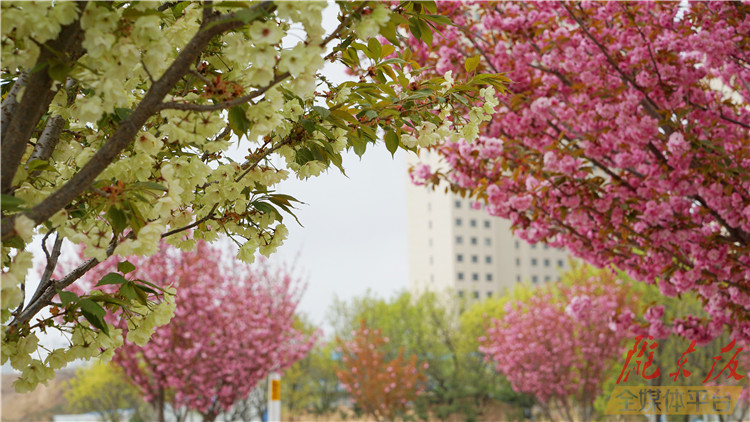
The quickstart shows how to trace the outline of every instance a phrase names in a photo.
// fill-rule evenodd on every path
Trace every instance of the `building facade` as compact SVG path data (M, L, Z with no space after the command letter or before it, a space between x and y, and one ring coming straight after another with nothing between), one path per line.
M412 292L434 291L438 292L455 291L461 298L480 299L502 294L516 284L525 282L537 285L559 280L560 273L569 268L568 255L566 251L539 244L532 245L513 236L508 220L491 216L481 207L474 209L472 200L439 189L434 191L407 181L407 210L410 286ZM423 155L421 161L434 164L437 158ZM411 165L417 162L415 157L407 163Z

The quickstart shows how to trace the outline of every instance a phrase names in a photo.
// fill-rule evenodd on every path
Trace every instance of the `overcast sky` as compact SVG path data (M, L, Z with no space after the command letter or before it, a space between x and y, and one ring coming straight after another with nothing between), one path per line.
M300 304L300 310L308 314L315 323L322 324L326 310L336 295L343 300L362 294L369 289L381 296L389 296L397 290L408 287L405 185L407 178L403 151L399 151L393 159L382 145L367 151L362 160L352 153L345 155L344 166L348 179L335 168L320 176L306 181L289 180L279 187L279 191L289 194L306 203L301 206L297 215L304 227L300 227L293 219L285 222L289 228L288 240L271 259L297 263L295 267L308 281L307 289Z

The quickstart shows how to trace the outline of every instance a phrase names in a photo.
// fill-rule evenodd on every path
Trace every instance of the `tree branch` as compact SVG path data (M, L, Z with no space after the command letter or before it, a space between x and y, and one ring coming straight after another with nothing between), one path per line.
M0 127L0 140L5 138L8 126L12 118L16 111L18 105L17 96L20 91L27 83L27 72L21 72L3 101L2 102L2 107Z
M35 302L49 286L51 277L57 264L57 261L61 252L61 248L63 239L59 234L56 237L51 254L47 256L47 262L39 284L35 292L30 301L30 304ZM42 243L45 244L46 236ZM46 252L46 246L45 248L45 254Z
M7 128L2 139L2 168L0 172L2 193L10 193L12 189L12 181L16 173L28 141L32 134L34 129L42 115L47 109L54 95L51 89L54 82L45 68L61 61L68 65L75 63L83 54L83 49L81 45L83 37L83 31L80 26L80 17L87 3L79 1L78 6L80 11L77 19L72 23L63 27L55 40L49 41L42 46L36 65L45 69L29 75L28 82L21 100L14 112L10 117Z
M188 72L192 63L199 58L203 51L214 36L249 24L237 18L235 12L217 17L213 24L196 33L157 82L153 84L130 116L121 122L110 138L81 169L67 183L24 214L37 224L42 223L68 204L84 191L89 188L99 174L118 157L122 150L128 146L149 118L156 113L162 100L182 77ZM14 224L17 214L3 219L0 229L2 240L6 240L15 235ZM265 1L257 4L251 8L269 13L276 8L271 1ZM6 172L4 163L2 172ZM3 175L3 184L7 183Z
M91 258L73 270L60 280L56 281L52 280L38 296L35 294L36 299L29 303L29 306L18 315L14 319L8 326L9 331L30 321L41 309L50 304L52 299L56 295L58 290L61 290L67 287L77 280L92 268L101 262L95 258ZM111 256L118 243L115 236L106 251L107 257Z

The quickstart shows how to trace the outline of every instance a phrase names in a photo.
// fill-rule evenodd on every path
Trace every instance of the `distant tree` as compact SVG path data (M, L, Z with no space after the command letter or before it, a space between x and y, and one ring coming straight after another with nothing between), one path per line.
M422 371L426 378L425 391L415 400L414 407L416 415L425 420L447 420L457 417L468 420L482 419L485 407L501 400L514 403L525 400L511 390L507 383L477 351L479 344L475 339L485 331L466 331L460 319L463 311L471 310L447 295L428 293L418 296L407 293L400 293L387 300L366 295L347 302L335 302L331 314L336 333L343 338L351 338L349 333L356 330L360 320L364 319L369 327L376 327L390 340L385 346L393 355L403 348L406 354L416 354L421 362L428 363L428 368ZM484 330L484 325L480 323L479 330Z
M135 412L130 421L146 421L150 420L149 406L140 396L138 388L131 383L123 371L116 365L95 360L92 364L77 369L75 377L69 381L67 387L64 391L64 395L67 402L69 411L82 413L93 412L98 412L104 422L121 422L121 411L128 409Z
M318 342L305 357L298 361L284 372L282 378L282 405L286 411L286 417L290 420L300 420L301 414L313 414L319 416L328 415L335 412L337 403L345 397L345 393L341 391L339 381L336 375L338 367L337 363L334 359L336 346L335 342ZM305 330L312 329L309 324Z
M354 402L356 409L372 416L379 421L392 420L399 416L403 418L408 409L408 404L416 399L423 391L425 378L415 355L406 358L402 348L394 355L389 356L386 346L389 341L388 337L384 337L378 328L370 328L362 321L359 329L352 334L352 339L348 341L339 341L342 355L341 360L341 369L336 373L339 380Z
M154 321L131 322L140 315L123 313L116 316L125 332L126 342L116 353L114 359L142 391L146 400L154 406L157 418L163 422L164 405L168 402L176 409L183 408L196 411L207 421L213 421L218 414L229 409L237 402L247 397L256 385L274 370L282 371L304 356L314 343L315 335L303 333L294 327L295 311L301 291L300 282L282 269L275 269L265 262L256 268L230 259L221 248L200 241L192 252L181 251L162 242L159 253L147 258L130 257L128 261L108 260L95 268L86 276L91 280L117 280L117 284L107 284L98 288L116 293L114 297L131 295L133 279L149 279L155 288L171 285L177 288L175 316L169 323L156 329L150 342L142 327L154 326ZM106 272L125 268L122 262L132 262L138 269L124 275Z
M439 2L441 12L457 24L446 29L431 49L414 36L410 44L417 60L436 76L464 69L466 56L476 58L477 69L504 72L512 81L509 94L499 96L499 115L482 128L480 139L446 143L440 151L451 169L446 174L420 166L414 173L420 181L436 182L444 174L454 187L487 201L489 213L511 220L515 234L528 241L561 246L596 266L615 266L636 280L659 285L661 293L670 297L693 291L701 297L708 315L701 318L682 318L671 325L675 333L705 344L731 326L739 340L750 341L750 79L750 4L743 2Z
M533 395L551 419L588 420L593 418L594 402L601 392L609 368L621 357L624 340L629 337L629 331L622 329L612 329L607 322L621 314L632 315L633 302L628 291L618 277L607 270L594 270L588 267L574 267L567 275L568 280L558 285L546 285L538 289L535 295L523 301L508 302L503 315L492 320L485 336L480 338L480 349L496 366L498 372L506 376L515 390Z

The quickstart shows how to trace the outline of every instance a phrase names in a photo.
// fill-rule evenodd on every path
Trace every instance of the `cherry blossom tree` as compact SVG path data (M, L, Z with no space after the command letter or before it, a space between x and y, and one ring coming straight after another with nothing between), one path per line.
M506 303L504 315L491 321L485 336L480 337L480 350L510 382L515 391L534 395L550 419L589 420L593 417L594 403L602 388L610 367L620 358L623 350L623 340L632 338L627 330L616 329L606 322L620 315L630 313L634 303L629 293L617 276L606 270L592 271L586 267L577 267L566 275L561 285L545 285L526 300Z
M379 329L368 327L363 320L359 329L352 333L352 339L346 342L339 339L342 356L342 369L337 372L337 377L354 402L356 407L365 413L371 415L377 420L393 420L398 416L403 416L408 408L408 404L423 392L425 377L421 372L416 354L406 358L402 347L396 356L387 356L385 347L389 341L388 337L384 337ZM423 362L424 370L427 364Z
M465 132L475 132L479 121L486 117L482 105L504 86L502 77L476 78L458 88L443 76L417 82L409 50L395 47L410 28L426 38L449 20L436 14L435 3L337 2L339 25L327 31L321 24L326 2L204 2L1 2L2 87L0 192L2 201L1 231L2 299L0 309L2 360L25 372L17 387L24 391L54 376L54 371L94 351L118 346L120 332L103 324L104 303L120 309L138 305L136 298L114 300L110 293L68 301L58 295L109 256L153 255L162 239L188 251L200 240L214 242L223 233L240 244L238 258L250 263L257 252L270 255L288 234L283 218L290 215L298 200L275 190L277 184L288 177L311 178L334 166L342 171L342 153L349 149L360 155L381 139L392 154L399 148L410 150ZM37 333L50 329L60 330L76 341L70 348L53 350L49 358L32 359L30 354L39 349ZM65 274L53 277L64 240L86 245L87 260ZM360 79L336 83L325 76L325 61L366 71ZM34 251L29 245L35 235L42 236L45 268L38 279L27 279ZM467 120L453 108L470 100L478 111ZM95 336L72 334L83 320L92 325ZM167 300L139 287L152 300ZM383 34L392 44L383 44L376 36Z
M738 339L750 341L750 106L750 4L738 2L625 2L451 3L440 3L441 11L455 23L431 50L415 38L410 42L420 64L434 66L434 74L463 69L465 56L477 61L477 69L504 72L512 81L509 95L499 96L498 116L483 127L479 141L446 143L440 151L451 169L448 173L421 165L412 173L419 183L434 184L447 179L455 190L468 192L487 202L490 214L510 219L516 234L531 243L540 242L563 248L597 266L616 266L638 280L659 285L661 293L670 297L693 291L700 295L710 316L704 319L689 317L673 321L671 331L704 344L722 333L728 324Z
M238 401L247 397L256 385L272 371L282 371L304 357L313 345L318 333L306 334L294 327L295 311L302 289L299 281L282 269L276 269L266 262L254 267L226 259L226 252L201 241L192 252L182 251L163 243L158 253L146 258L132 257L127 261L108 260L93 269L82 281L106 279L106 273L123 267L122 262L131 262L138 268L124 275L129 279L118 286L111 284L100 286L99 290L119 290L115 297L125 299L123 287L140 279L151 280L155 287L173 286L177 289L175 314L168 324L158 327L149 340L149 333L143 330L154 323L135 323L132 319L138 316L122 313L108 318L113 325L124 330L126 338L124 346L116 350L114 359L141 390L146 401L152 404L160 421L164 420L164 404L169 403L175 409L195 410L207 421L213 421L218 414L229 409Z

